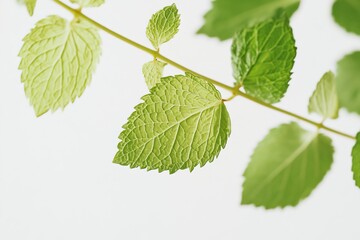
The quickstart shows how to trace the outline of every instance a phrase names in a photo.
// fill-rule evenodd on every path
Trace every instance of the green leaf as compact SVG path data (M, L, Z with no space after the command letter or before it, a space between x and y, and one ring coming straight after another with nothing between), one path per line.
M353 148L352 151L352 166L353 178L355 181L356 186L360 188L360 133L358 133L356 137L356 143Z
M337 64L337 69L336 84L340 105L346 109L350 112L355 112L360 114L360 66L360 52L355 52L346 56L341 60Z
M259 99L268 103L276 103L281 99L287 90L290 79L296 53L295 40L287 17L281 15L281 17L268 20L249 28L244 29L235 35L232 46L232 56L233 74L237 83L241 83L244 87L247 93Z
M329 72L325 73L317 85L316 89L310 99L308 107L309 113L317 113L324 117L324 119L329 118L335 119L338 118L339 104L336 87L335 76L330 70Z
M228 39L232 37L234 33L259 22L265 20L274 16L278 9L284 9L290 17L296 10L300 4L300 0L215 0L212 5L212 9L204 16L205 23L198 32L205 34L211 37L217 37L222 40Z
M167 64L162 62L155 59L155 60L149 62L144 64L142 70L143 74L145 78L146 83L149 89L150 89L160 82L161 76L162 78L164 68Z
M279 207L295 206L303 199L309 196L314 189L322 180L332 165L334 151L332 146L331 139L321 134L309 132L304 130L296 123L291 123L282 125L277 128L271 130L269 134L259 144L252 155L251 160L244 174L245 180L243 185L242 204L253 204L256 206L262 206L268 209Z
M103 4L104 4L105 0L69 0L73 3L80 5L82 7L98 7Z
M36 4L37 0L18 0L18 2L19 2L26 5L28 11L31 17L32 16L33 16L34 11Z
M57 16L50 16L37 23L34 29L25 37L23 46L19 54L22 58L19 68L22 72L21 80L24 84L25 92L34 108L37 116L40 116L50 110L54 111L60 108L64 108L69 102L74 102L76 98L81 96L86 87L90 82L101 52L100 44L101 40L96 29L86 22L80 21L69 22Z
M333 17L336 22L347 31L350 32L360 35L360 24L359 26L360 18L360 1L356 0L336 0L333 6L332 11Z
M147 38L149 39L155 49L159 49L160 45L167 42L172 39L179 29L180 23L180 15L178 14L178 10L175 4L170 5L172 6L168 6L159 11L152 16L148 24L146 31Z
M123 126L124 130L119 137L121 141L118 146L119 150L114 159L114 163L149 170L158 169L159 172L166 171L173 173L181 169L188 169L192 170L198 165L203 166L214 159L225 146L230 133L230 119L220 94L213 85L204 80L189 74L185 76L179 76L162 78L161 82L151 89L149 94L143 97L144 102L135 107L135 111L129 118L127 124Z

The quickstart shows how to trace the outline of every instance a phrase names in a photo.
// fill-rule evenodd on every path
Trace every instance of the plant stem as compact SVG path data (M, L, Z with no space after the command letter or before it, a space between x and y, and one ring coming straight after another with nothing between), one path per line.
M263 106L268 108L295 118L308 123L315 126L319 129L323 129L338 135L354 140L356 140L355 136L350 135L332 128L325 126L322 121L319 123L291 112L286 110L267 103L261 101L247 94L240 91L238 91L237 94L238 95L256 103Z
M338 135L354 140L357 139L353 136L345 133L332 128L326 126L321 123L316 122L307 118L283 109L270 104L266 103L251 96L239 90L235 89L231 86L227 85L198 73L168 58L159 53L159 52L149 48L130 39L110 29L91 18L87 16L80 11L71 7L59 0L52 0L56 3L76 16L84 19L98 28L120 40L153 56L158 59L162 60L167 63L185 72L188 72L198 76L203 79L217 86L227 90L237 95L263 106L276 111L287 115L308 123L315 126L320 129L323 129Z

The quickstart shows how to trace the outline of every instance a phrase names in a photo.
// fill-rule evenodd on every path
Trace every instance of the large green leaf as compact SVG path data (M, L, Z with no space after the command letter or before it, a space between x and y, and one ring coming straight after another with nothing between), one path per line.
M346 30L346 31L354 33L360 35L360 1L358 0L336 0L333 6L333 16L336 22Z
M217 37L222 40L231 38L235 32L254 24L272 17L276 12L280 8L284 9L289 17L298 7L301 0L214 0L212 8L204 17L205 19L205 23L197 33L203 33L212 37Z
M294 206L309 195L321 181L330 168L333 161L333 148L331 143L331 139L321 134L305 131L297 123L290 123L271 130L264 140L259 143L252 156L249 164L244 174L245 180L243 185L242 204L253 204L257 206L262 206L268 209L279 207Z
M179 29L180 23L180 15L178 14L178 10L175 4L170 5L172 6L168 6L159 11L152 16L149 22L146 30L146 34L148 38L156 50L160 45L172 39Z
M356 137L356 143L353 148L352 151L352 166L353 178L355 182L356 186L360 188L360 133L358 133Z
M336 84L340 105L342 107L346 108L348 111L353 112L360 114L360 56L360 52L355 52L351 54L346 56L338 62L337 67Z
M90 82L101 52L100 45L101 41L96 29L86 22L80 21L75 21L69 22L57 16L50 16L38 22L35 27L24 39L24 44L19 54L22 58L19 68L23 71L21 78L24 84L25 92L34 108L37 116L40 116L50 110L54 111L59 108L63 108L68 104L75 101L76 98L81 96L86 87Z
M159 172L168 170L171 173L187 168L191 171L198 165L203 166L208 162L212 162L213 160L225 146L230 133L230 119L226 108L223 102L220 94L213 85L200 78L188 74L184 76L167 77L150 90L151 93L143 97L144 102L137 106L134 113L129 118L127 124L123 126L124 130L119 137L121 141L118 146L119 150L114 159L114 163L130 166L132 168L140 167L149 170L158 169Z
M246 28L235 35L232 46L232 53L233 75L238 83L242 83L247 93L263 101L270 103L276 103L281 99L287 90L291 75L291 71L293 67L296 54L295 42L288 18L285 15L274 19L267 20L250 28Z
M335 75L331 71L326 73L325 73L317 85L316 89L311 97L309 102L308 109L310 113L317 113L323 117L324 119L329 118L335 119L338 118L339 107L339 103L337 93L335 79Z
M69 0L73 3L79 4L82 7L98 7L104 3L106 1L104 0Z

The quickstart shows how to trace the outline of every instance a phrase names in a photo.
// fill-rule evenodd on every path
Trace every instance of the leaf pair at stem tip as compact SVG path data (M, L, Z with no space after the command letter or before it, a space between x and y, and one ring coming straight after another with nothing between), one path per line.
M179 30L180 22L180 15L178 14L178 10L175 4L172 4L155 13L151 18L146 29L146 33L147 37L154 47L158 52L161 45L171 40L176 34ZM160 82L161 76L162 78L164 68L166 65L166 63L160 61L154 57L154 60L144 64L142 70L146 83L149 89L150 89Z

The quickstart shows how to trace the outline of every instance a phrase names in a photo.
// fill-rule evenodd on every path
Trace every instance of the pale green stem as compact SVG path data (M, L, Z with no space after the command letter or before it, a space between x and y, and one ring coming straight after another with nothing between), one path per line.
M238 86L235 87L227 85L198 73L178 63L164 56L157 51L151 49L128 38L112 30L92 19L76 9L71 7L59 0L52 0L56 3L61 6L75 15L84 19L98 28L120 40L141 50L147 53L152 55L154 58L162 60L167 63L185 72L188 72L198 76L203 79L217 86L227 90L237 95L247 99L260 105L295 118L308 123L317 127L347 138L355 140L356 138L353 136L323 125L323 123L319 123L311 120L307 118L275 106L264 102L257 99L243 92L238 90Z

